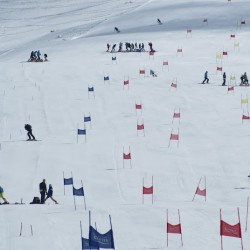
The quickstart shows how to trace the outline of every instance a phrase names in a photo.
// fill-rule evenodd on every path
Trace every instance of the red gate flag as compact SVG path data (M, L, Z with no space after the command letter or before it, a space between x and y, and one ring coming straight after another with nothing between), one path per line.
M180 234L181 234L181 225L180 224L174 225L173 225L169 223L167 223L167 233Z
M179 135L177 134L171 134L170 139L171 140L179 140Z
M138 109L142 109L142 105L140 104L135 104L135 108Z
M144 131L145 127L144 129L144 123L142 119L142 124L138 124L138 119L137 122L137 137L138 135L138 131L142 130L145 137L145 129Z
M174 112L172 122L173 124L174 119L179 119L179 124L180 122L180 108L178 113L177 111L176 113L175 109Z
M187 29L187 33L191 33L192 31L192 29Z
M242 125L244 120L248 120L250 123L250 118L249 113L250 112L246 111L247 113L246 115L243 108L242 122Z
M173 134L173 128L170 135L169 143L168 148L170 146L170 142L173 140L178 141L177 147L178 145L179 147L179 128L177 134Z
M144 124L139 125L138 123L137 125L137 130L144 130Z
M125 81L124 79L124 85L128 85L129 84L129 80L127 80Z
M205 197L205 201L206 201L206 177L204 177L204 184L205 188L204 189L200 189L200 183L202 179L201 177L200 179L196 189L194 196L192 201L194 201L195 196L197 195L204 196Z
M228 56L228 52L227 51L223 51L222 55L224 56Z
M234 86L230 87L229 85L228 89L228 93L229 91L233 91L234 93Z
M168 220L168 210L167 208L166 214L167 226L166 224L167 240L167 247L168 245L168 235L169 233L176 234L180 234L181 236L181 243L183 247L183 243L182 234L181 226L180 213L178 208L178 212L179 224L175 224L175 225L169 223Z
M142 75L146 76L145 75L145 69L140 69L139 72L139 76Z
M154 51L150 51L149 54L150 56L154 56Z
M125 154L124 152L123 154L123 159L131 159L131 153Z
M153 183L153 175L152 178L152 185L149 187L145 187L144 184L144 179L143 177L143 182L142 197L142 202L144 205L144 195L152 195L152 205L153 203L153 190L154 192Z
M222 67L218 67L217 65L217 71L222 71Z
M153 194L153 186L149 187L143 187L143 194Z
M171 83L171 87L176 88L177 88L177 83Z
M221 245L221 250L223 250L223 247L222 236L225 236L239 238L241 239L241 243L242 249L243 250L243 245L242 238L241 227L239 211L239 208L237 208L238 214L238 223L234 225L231 225L222 220L222 216L221 209L220 210L220 227Z
M203 20L203 23L207 23L208 21L207 17L206 19L205 17Z
M168 61L163 61L163 66L167 66L168 65Z
M125 160L129 160L130 162L130 167L132 168L131 160L131 156L130 145L129 147L129 152L127 153L128 154L124 153L124 146L123 149L123 169L125 165L124 159Z
M220 235L223 236L227 236L232 237L241 238L241 232L240 223L238 223L235 225L231 225L227 223L222 220L221 219L220 228Z
M230 37L231 38L235 38L235 34L231 34Z

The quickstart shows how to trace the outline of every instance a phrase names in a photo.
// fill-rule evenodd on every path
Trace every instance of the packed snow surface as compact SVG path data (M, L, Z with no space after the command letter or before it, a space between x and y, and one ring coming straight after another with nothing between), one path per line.
M51 0L0 0L0 184L5 190L4 194L10 203L23 201L26 205L12 205L0 206L0 250L81 250L80 220L83 226L83 237L88 238L88 210L92 215L92 226L96 222L97 230L103 233L110 229L109 215L111 215L116 250L167 249L166 218L167 208L169 223L179 224L178 208L180 212L183 241L182 247L180 234L169 234L169 249L198 250L220 249L220 209L222 209L222 219L231 225L238 224L237 208L239 208L244 249L250 248L249 228L245 233L247 214L247 202L250 186L248 178L250 161L249 147L250 129L249 119L242 120L242 115L249 116L248 107L249 87L239 87L240 77L245 71L249 75L250 0L149 0ZM117 44L116 52L120 42L125 43L144 43L147 51L149 41L157 52L151 55L147 52L106 53L106 43ZM39 183L44 179L54 187L54 198L60 203L56 206L49 198L44 205L29 205L34 196L39 196ZM63 186L63 172L66 179L73 175L75 189L84 186L86 211L83 197L75 197L76 211L71 186ZM240 238L223 237L224 250L241 250ZM35 63L27 62L32 50L48 54L48 62ZM27 136L23 125L27 123L31 124L38 142L26 142ZM141 186L150 187L153 176L153 196L144 194L144 205ZM198 183L201 190L206 189L206 197L198 195L193 199ZM202 84L204 72L208 70L209 84ZM221 86L223 71L227 74L227 86ZM77 134L77 130L86 128L86 136ZM123 160L123 154L131 153L131 160ZM156 72L157 77L149 76L150 68ZM142 104L142 110L135 110L135 104ZM84 123L84 117L91 116L91 122ZM137 125L143 125L145 129L137 131ZM121 32L116 34L113 27L118 27ZM145 70L145 75L139 75L139 70ZM162 25L157 24L157 17L162 21ZM109 76L109 81L104 81L104 77ZM19 236L22 222L22 236ZM180 113L180 118L172 116ZM130 84L123 85L128 79ZM88 91L92 86L95 91Z

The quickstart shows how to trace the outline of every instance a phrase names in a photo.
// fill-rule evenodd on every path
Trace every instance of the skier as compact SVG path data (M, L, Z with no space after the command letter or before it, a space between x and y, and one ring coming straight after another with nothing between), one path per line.
M40 62L41 61L40 57L41 55L40 50L38 50L37 53L37 61Z
M41 196L41 204L44 204L45 200L45 194L47 194L47 190L46 181L44 178L43 180L39 185L40 192Z
M240 77L241 81L241 85L240 83L241 87L243 85L249 85L248 80L248 76L247 78L246 72Z
M122 48L123 44L121 41L119 44L119 48L118 52L122 52Z
M109 52L110 46L109 42L108 44L107 42L107 51L105 52Z
M5 197L4 196L4 190L0 185L0 198L4 200L4 203L2 204L9 204L9 203Z
M34 135L32 133L32 126L29 124L25 124L24 128L26 128L24 129L28 131L28 133L27 134L29 138L27 141L35 140L33 141L37 140L36 139ZM31 138L32 136L32 140Z
M151 52L154 52L153 47L151 46L153 46L152 42L148 42L149 47Z
M151 68L150 70L150 75L154 76L152 77L157 77L157 76L153 70Z
M49 184L49 188L47 194L47 198L46 196L44 203L49 197L53 202L54 200L55 204L59 204L58 203L54 198L53 200L53 188L51 184Z
M120 31L116 26L114 29L118 34Z
M207 83L209 83L208 72L207 70L204 75L204 79L202 83L203 84L204 84L206 80Z
M48 58L47 54L44 54L44 61L48 61L47 56Z
M30 62L34 61L34 51L31 51L29 62L30 60Z
M116 45L115 43L112 47L112 48L111 52L115 52L115 49Z
M145 51L144 44L143 42L141 45L141 51Z
M158 17L157 21L160 26L162 23L160 19Z
M223 76L223 82L222 86L225 86L226 84L226 73L224 71Z
M34 54L34 59L37 60L37 51L34 51L33 56Z

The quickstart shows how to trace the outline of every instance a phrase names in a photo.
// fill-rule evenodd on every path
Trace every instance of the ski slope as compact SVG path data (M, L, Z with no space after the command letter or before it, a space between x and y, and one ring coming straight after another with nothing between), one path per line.
M242 120L242 114L248 115L248 103L241 103L242 98L248 101L249 87L239 87L241 73L249 73L249 26L250 0L244 0L192 0L134 0L36 1L19 0L5 1L1 0L0 7L0 181L9 202L18 202L22 199L26 205L0 206L0 250L31 250L36 249L81 250L80 219L83 225L83 237L88 238L88 210L92 212L92 224L96 223L99 232L104 233L110 229L108 214L112 217L115 245L117 250L167 249L166 238L166 209L169 209L169 223L178 224L178 208L180 212L184 246L181 246L180 235L169 234L169 249L200 250L220 249L220 207L224 221L230 224L238 223L237 210L239 206L244 249L249 249L250 241L249 230L245 233L247 202L250 185L248 180L250 159L249 150L250 120ZM156 52L153 57L146 53L106 53L106 43L117 44L117 50L119 42L143 42L148 51L148 42L152 42ZM56 205L49 199L45 205L29 205L34 196L39 196L39 183L44 179L54 187L54 198L60 203ZM80 187L82 179L86 200L87 210L85 211L82 197L76 197L76 212L71 186L65 186L66 192L64 196L63 174L70 179L72 171L76 189ZM39 48L42 54L47 53L49 61L44 63L27 63L30 52ZM224 250L241 250L240 239L223 237ZM153 205L149 194L142 205L142 181L149 188L153 175L154 181ZM222 73L215 70L220 66L227 74L227 83L233 86L235 82L230 80L230 76L236 76L236 84L233 92L222 86ZM32 125L34 134L39 141L26 143L27 136L23 126L27 123ZM91 125L86 123L87 138L79 135L77 144L77 128L84 128L84 116L90 115L92 120ZM207 198L197 196L192 200L201 177L200 189L204 189L204 176L206 180ZM171 132L175 134L179 131L179 147L176 141L169 141ZM201 84L205 70L209 73L210 84ZM127 153L130 146L132 161L122 160L123 152ZM181 119L173 119L173 113L180 111ZM145 131L137 131L137 124L144 124ZM229 54L221 59L215 57L224 51ZM159 77L149 76L150 69L154 70ZM142 104L142 112L135 109L135 104ZM139 69L145 69L145 76L139 76ZM21 221L23 225L23 235L19 237ZM118 34L113 31L115 26L122 31ZM122 83L129 78L129 88ZM163 25L157 25L157 18L161 19ZM110 80L104 83L104 76L109 76ZM94 92L88 92L88 87L94 87ZM247 24L237 26L243 19ZM177 83L177 88L170 87L172 83ZM162 65L167 59L169 67ZM33 229L33 237L30 231L30 224ZM182 49L183 53L177 53L177 49ZM112 61L112 56L116 56L116 61ZM191 35L186 29L192 29Z

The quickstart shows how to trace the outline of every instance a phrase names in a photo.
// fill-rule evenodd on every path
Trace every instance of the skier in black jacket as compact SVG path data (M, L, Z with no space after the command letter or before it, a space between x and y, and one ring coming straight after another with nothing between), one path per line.
M28 133L27 134L29 138L28 141L33 140L36 140L35 136L32 134L32 126L29 124L25 124L24 128L26 128L24 129L28 131ZM32 139L31 138L32 136Z
M55 204L59 204L58 203L53 197L53 188L51 184L49 184L49 188L47 194L47 198L46 196L45 202L49 197L53 202L54 200Z
M45 202L45 194L47 194L47 190L46 181L45 179L42 180L44 181L40 183L39 186L41 197L41 204L44 204Z

